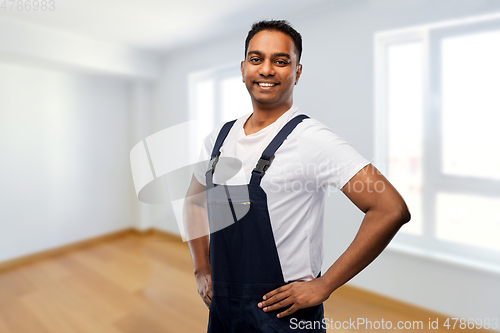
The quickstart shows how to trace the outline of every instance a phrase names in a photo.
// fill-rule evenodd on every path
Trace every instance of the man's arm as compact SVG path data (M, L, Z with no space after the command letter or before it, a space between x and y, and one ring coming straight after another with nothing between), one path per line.
M411 218L410 213L403 199L394 187L373 165L369 164L350 180L342 189L343 193L361 210L365 213L362 223L352 243L325 274L325 281L328 286L329 294L339 288L367 266L383 251L403 224L407 223Z
M211 280L211 270L209 260L209 233L205 191L205 186L199 183L193 175L185 200L183 212L186 235L190 251L198 292L209 309L212 295Z
M269 311L292 305L289 309L277 315L281 317L291 314L299 309L316 305L328 299L331 293L355 276L376 258L390 242L401 226L410 220L410 213L402 197L392 185L373 165L369 164L359 172L342 188L342 192L361 210L365 213L362 223L352 243L331 267L319 278L306 282L295 282L272 291L264 296L263 301L258 305L265 311Z

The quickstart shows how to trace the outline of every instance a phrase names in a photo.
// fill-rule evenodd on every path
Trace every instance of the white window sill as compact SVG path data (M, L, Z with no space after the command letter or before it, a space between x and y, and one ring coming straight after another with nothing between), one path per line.
M440 263L449 264L457 267L464 268L476 271L480 271L493 274L500 275L500 265L496 265L492 263L485 262L462 257L442 252L432 251L409 245L395 243L390 243L386 250L390 252L403 254Z

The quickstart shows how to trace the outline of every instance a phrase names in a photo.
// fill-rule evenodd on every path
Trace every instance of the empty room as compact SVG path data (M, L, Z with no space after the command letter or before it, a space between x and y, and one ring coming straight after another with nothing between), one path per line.
M500 110L500 0L318 0L116 1L0 0L0 333L381 332L500 332Z

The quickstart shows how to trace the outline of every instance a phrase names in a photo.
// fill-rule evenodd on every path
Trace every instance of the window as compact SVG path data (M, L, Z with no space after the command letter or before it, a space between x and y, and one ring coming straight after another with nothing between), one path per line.
M241 78L240 65L235 63L235 65L216 69L198 72L191 74L189 78L190 104L190 111L191 119L197 119L200 125L198 134L194 140L201 140L213 130L213 128L223 122L233 120L245 114L252 112L251 100L247 90Z
M496 128L500 122L500 21L497 16L423 27L396 32L384 32L376 35L376 159L380 168L403 195L412 213L412 221L404 226L394 242L396 246L404 244L428 253L439 253L481 262L491 265L500 266L500 162L500 132Z

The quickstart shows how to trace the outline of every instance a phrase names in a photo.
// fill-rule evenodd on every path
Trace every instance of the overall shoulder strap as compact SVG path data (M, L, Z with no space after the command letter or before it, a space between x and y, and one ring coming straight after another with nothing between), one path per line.
M295 128L297 125L305 119L310 118L306 115L302 114L294 117L281 129L266 148L262 154L256 166L252 172L250 183L251 184L259 185L262 178L274 159L274 155L277 150L282 144L288 136Z
M235 120L225 123L219 132L218 136L215 143L212 151L211 158L217 157L216 156L220 149L230 130L236 121L237 120Z
M224 124L220 131L218 135L212 151L208 169L206 173L206 182L207 186L213 186L213 174L215 170L215 167L218 161L220 153L220 149L229 132L236 121L237 120L233 120Z

